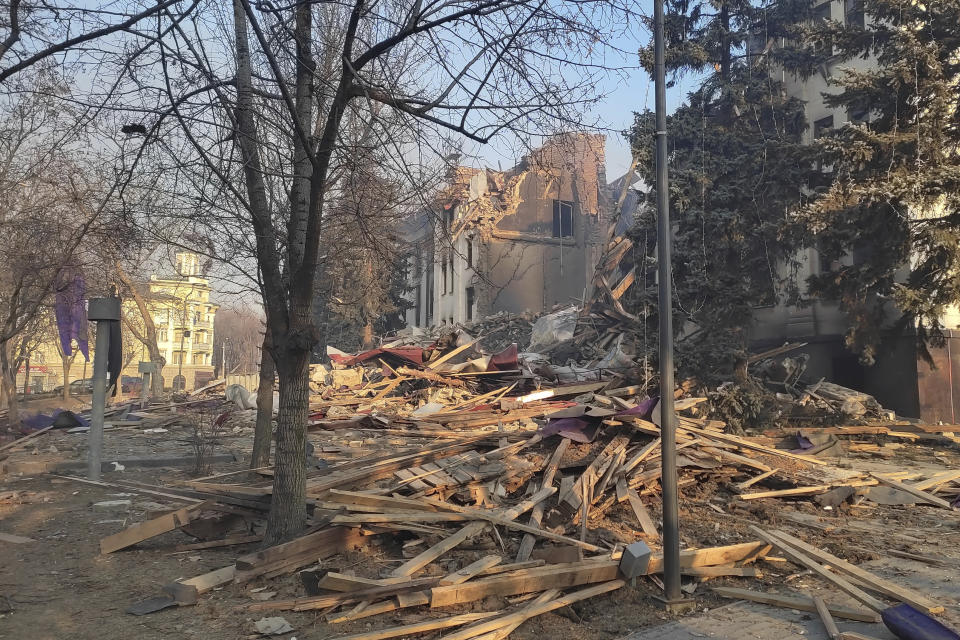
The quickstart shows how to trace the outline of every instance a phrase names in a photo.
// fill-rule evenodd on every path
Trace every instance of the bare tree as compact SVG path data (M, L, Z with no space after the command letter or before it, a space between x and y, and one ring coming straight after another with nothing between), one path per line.
M101 99L133 120L122 128L142 142L129 166L143 167L146 156L169 159L158 187L178 196L180 205L154 213L167 219L164 229L183 245L205 245L207 254L230 264L256 284L262 297L269 335L267 342L279 379L276 468L265 545L296 536L307 524L304 450L308 407L308 367L318 333L314 318L318 279L326 277L334 246L322 253L322 241L332 218L357 214L335 206L350 187L341 182L354 157L369 157L383 173L403 177L413 188L428 157L450 137L485 143L506 132L526 138L577 126L584 108L596 97L596 74L603 71L602 44L612 39L605 25L626 26L629 7L607 0L545 2L534 0L439 0L431 2L344 0L323 3L300 0L283 5L234 0L230 12L219 3L160 3L146 5L151 21L131 12L98 38L127 32L133 45L105 47L100 52L127 56L112 66L132 72L99 76L91 82L91 103ZM1 73L15 72L35 57L72 49L66 38L21 55ZM131 92L117 88L132 82Z

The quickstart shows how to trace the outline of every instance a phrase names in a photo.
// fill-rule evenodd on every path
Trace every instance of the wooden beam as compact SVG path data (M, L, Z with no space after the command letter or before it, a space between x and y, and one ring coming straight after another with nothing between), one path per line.
M950 502L923 491L917 489L910 485L888 478L872 472L871 476L880 482L891 487L904 491L930 504L947 509L952 509Z
M438 577L423 578L413 579L395 584L379 586L359 591L343 593L337 593L329 595L250 603L246 605L246 609L252 611L286 610L303 611L319 609L325 609L335 606L354 603L370 599L382 597L388 597L403 593L422 590L436 584Z
M851 577L873 590L910 605L919 610L934 614L944 612L944 607L921 593L879 577L865 570L782 531L776 530L769 534L819 561L830 566L834 571Z
M552 487L556 472L569 443L569 439L561 438L544 470L540 488ZM530 533L525 533L521 541L515 562L523 562L528 560L536 542L536 537ZM538 503L533 509L529 521L529 525L539 528L541 524L544 508L543 503Z
M618 589L627 584L622 580L614 580L598 585L592 586L543 603L533 604L517 612L478 624L446 636L444 640L467 640L481 634L514 624L519 624L533 617L567 606L576 602Z
M838 640L840 633L838 628L830 612L828 607L822 598L814 595L813 600L815 607L828 635L831 640Z
M479 559L455 572L449 574L440 580L438 586L443 586L459 584L468 580L474 577L484 570L499 564L502 560L501 556L491 555Z
M477 640L502 640L508 636L520 626L525 620L512 622L493 631L489 632L477 637ZM544 592L535 598L525 610L534 605L550 601L557 597L561 592L556 589L552 589Z
M645 535L653 539L659 539L659 533L654 522L645 506L634 489L627 489L627 498L634 513Z
M323 590L341 592L353 592L380 586L402 583L407 580L403 578L372 579L355 576L349 576L338 572L328 571L317 582L317 588Z
M175 599L178 604L195 604L198 600L198 596L218 586L231 582L235 575L235 565L230 565L186 580L174 582L164 586L163 590Z
M925 480L911 484L911 488L921 491L926 491L937 486L960 479L960 470L952 470L935 474L929 478Z
M878 613L886 609L887 605L868 594L842 577L832 573L826 568L807 555L786 543L777 537L751 524L750 530L769 543L779 548L784 555L793 562L805 567L872 609Z
M0 451L4 451L25 443L49 431L54 428L54 424L49 426L45 427L6 444L0 446Z
M176 529L189 523L199 515L199 510L206 504L201 502L131 526L124 530L101 539L100 544L101 554L107 554L133 545L148 539Z
M473 340L452 350L426 365L427 369L435 370L439 366L462 352L476 344L477 340Z
M790 595L758 592L745 589L725 587L715 587L711 590L721 597L751 601L789 609L811 612L817 611L812 598L801 594ZM832 615L840 618L871 623L880 622L880 616L872 611L860 609L854 609L827 603L827 608Z
M780 471L779 469L774 468L751 478L746 481L734 485L735 488L740 491L744 490Z
M619 560L602 560L550 565L542 568L520 571L491 578L431 589L431 607L439 607L476 601L492 595L506 596L545 590L553 588L559 589L613 580L617 577Z
M412 575L441 556L470 538L480 533L488 526L486 522L480 521L470 523L460 529L460 530L428 548L416 556L408 560L391 572L393 577L404 577Z
M374 631L342 636L337 640L382 640L457 626L500 615L499 611L494 612L470 613L398 626Z
M341 527L329 527L282 544L237 558L236 563L237 570L236 581L241 582L281 569L292 570L311 564L322 558L363 546L370 541L370 536L365 536L358 530Z

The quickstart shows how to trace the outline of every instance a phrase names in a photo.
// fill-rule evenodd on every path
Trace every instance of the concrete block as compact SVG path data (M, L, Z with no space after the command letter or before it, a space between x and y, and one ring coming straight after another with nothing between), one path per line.
M625 578L629 579L646 574L651 554L651 550L645 542L638 541L631 544L624 549L619 566L619 569Z

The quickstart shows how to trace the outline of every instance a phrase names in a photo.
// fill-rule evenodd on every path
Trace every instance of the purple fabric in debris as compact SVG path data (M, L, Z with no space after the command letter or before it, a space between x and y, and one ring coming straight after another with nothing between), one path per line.
M26 429L21 430L26 433L42 429L48 427L57 423L57 428L70 428L78 426L82 426L89 427L89 420L86 418L73 412L60 409L56 409L49 415L41 413L22 417L21 421Z
M592 441L596 434L600 421L573 417L549 420L548 424L544 427L539 432L542 437L548 437L554 435L558 435L580 443L587 443Z
M55 307L55 316L63 353L69 357L73 352L72 342L76 340L79 351L84 355L85 359L89 362L88 333L88 325L86 303L86 291L85 280L82 273L77 269L70 267L65 267L58 275L56 286Z
M790 453L802 454L808 450L812 449L814 446L813 442L804 436L798 433L795 437L796 437L798 448L790 451Z
M659 401L659 396L655 396L641 401L637 406L618 413L615 415L620 416L630 415L631 416L638 416L642 418L648 418Z

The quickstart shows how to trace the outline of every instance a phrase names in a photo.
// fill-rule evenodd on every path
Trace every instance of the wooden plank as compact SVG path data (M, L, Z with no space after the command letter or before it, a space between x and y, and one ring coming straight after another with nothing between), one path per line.
M243 582L259 575L263 575L278 569L292 570L315 562L321 558L328 557L355 548L359 548L370 542L370 536L365 536L358 530L341 527L329 527L283 544L239 557L236 561L237 572L236 581Z
M53 429L55 425L50 425L8 443L0 446L0 451L4 451L25 443Z
M789 489L765 491L736 495L740 499L747 500L774 497L781 497L813 495L824 493L836 487L843 486L857 487L876 486L880 482L876 480L853 480L834 484L816 485Z
M690 576L707 577L738 576L741 577L762 577L760 570L754 567L715 566L717 567L691 567L681 568L681 574Z
M438 366L446 362L452 358L476 344L477 340L473 340L460 346L432 361L426 365L427 369L436 370Z
M430 606L434 608L475 601L493 595L507 596L546 590L554 588L560 589L594 583L612 581L617 577L619 560L608 560L558 564L450 586L431 588L431 601Z
M263 539L262 535L238 535L217 540L188 544L177 545L174 549L176 551L186 551L197 550L244 544L261 541Z
M199 515L199 511L205 503L198 503L131 526L124 530L101 539L100 544L101 554L107 554L133 545L148 539L174 530L189 523Z
M717 440L737 445L743 448L750 449L762 453L784 457L816 465L822 466L829 463L811 456L800 455L754 443L744 438L690 426L686 424L683 426L678 426L678 432L686 431Z
M952 509L950 502L923 491L917 489L912 486L872 472L871 476L880 482L891 487L904 491L928 503L947 509Z
M36 541L31 538L5 533L0 533L0 542L5 542L13 544L22 544Z
M632 509L639 522L644 534L653 539L659 539L659 533L654 522L645 506L642 502L639 496L634 489L627 489L627 497Z
M444 640L467 640L481 634L515 624L519 624L531 618L569 605L582 600L613 591L622 587L626 584L624 580L614 580L579 590L561 597L541 603L532 604L517 612L478 624L446 636Z
M551 487L563 456L569 444L569 439L562 438L554 450L544 470L540 488ZM521 541L515 562L523 562L528 560L536 542L536 537L529 533L525 533ZM529 526L540 527L544 510L544 503L538 503L533 509L529 521Z
M765 554L771 549L771 545L766 542L756 541L723 546L680 551L680 568L715 566L735 563L744 564L752 561ZM647 570L648 573L663 573L662 554L651 555Z
M745 481L734 485L737 490L742 491L771 476L781 470L774 468L767 471Z
M430 620L373 631L343 636L339 637L338 640L382 640L457 626L500 615L499 611L494 612L472 613L462 614L444 618Z
M186 580L174 582L164 586L163 590L174 598L178 604L196 604L199 595L205 593L218 586L231 582L235 576L235 565L230 565Z
M611 291L611 296L618 301L634 282L636 274L634 266L630 270Z
M776 530L768 533L778 539L821 562L830 566L835 572L844 574L853 578L871 589L902 602L906 603L919 610L934 614L944 612L944 607L921 593L879 577L865 570L782 531Z
M646 446L632 458L624 464L623 469L624 474L628 474L653 453L659 451L661 443L661 439L658 437Z
M486 522L471 522L453 534L407 561L392 571L391 575L395 577L403 577L410 576L468 539L480 533L488 526Z
M937 486L960 479L960 470L952 470L935 474L929 478L925 480L911 484L911 488L921 491L926 491Z
M335 606L354 603L375 598L394 596L403 593L422 590L436 584L438 577L426 577L402 582L396 584L379 586L359 591L301 598L250 603L246 605L246 610L253 611L288 610L303 611L329 608Z
M501 556L493 555L489 555L471 563L457 571L449 574L440 580L439 586L453 585L462 583L474 577L484 570L499 564L502 560Z
M432 487L419 478L421 478L429 474L421 474L421 476L417 476L410 469L399 469L392 472L396 477L408 484L416 491L424 491L431 490Z
M493 631L489 632L477 637L477 640L502 640L508 636L520 626L525 620L510 623ZM542 593L533 600L527 607L550 601L557 597L561 593L556 588Z
M338 572L328 571L317 582L317 588L323 590L341 592L352 592L367 589L374 587L401 583L405 581L405 578L372 579L356 576L349 576Z
M434 505L416 499L397 496L386 496L368 493L331 489L326 500L347 504L354 504L375 507L386 507L401 508L411 511L419 510L433 512L441 510Z
M838 628L826 604L822 598L814 595L813 600L815 607L828 635L831 640L838 640L840 633Z
M794 609L813 613L817 611L812 598L801 594L790 595L770 593L764 593L745 589L725 587L715 587L711 590L721 597L751 601L789 609ZM840 618L871 623L880 622L880 616L872 611L860 609L854 609L838 605L827 603L827 608L832 615Z
M875 611L880 612L887 608L887 605L868 594L842 577L833 573L810 557L774 536L754 525L750 525L750 530L767 542L779 548L784 555L793 562L805 567L826 580L832 583L838 588Z

